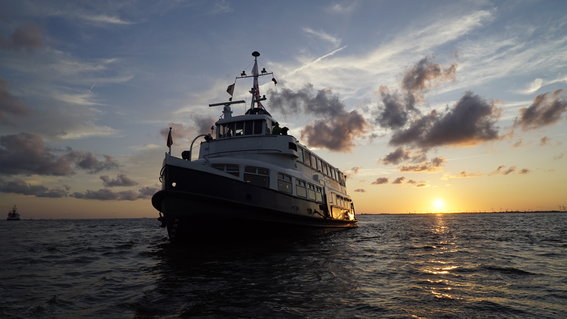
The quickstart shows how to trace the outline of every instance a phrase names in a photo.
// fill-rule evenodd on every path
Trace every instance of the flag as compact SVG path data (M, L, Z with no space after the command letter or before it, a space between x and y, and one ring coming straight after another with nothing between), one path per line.
M172 135L172 129L170 126L168 135L167 140L167 147L170 148L171 148L172 144L173 144Z
M228 86L226 92L227 90L227 92L232 98L233 94L235 85L234 83Z
M273 77L272 80L274 83L274 85L277 85L277 79L276 81L275 77Z

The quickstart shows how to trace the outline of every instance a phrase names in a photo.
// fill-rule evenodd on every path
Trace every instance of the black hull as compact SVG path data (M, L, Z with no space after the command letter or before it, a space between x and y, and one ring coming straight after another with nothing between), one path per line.
M318 203L229 178L196 170L166 165L164 169L164 189L155 194L152 199L153 206L162 213L171 241L178 241L198 238L219 239L235 239L259 236L283 236L300 233L319 233L356 227L356 220L342 220L329 218L325 207ZM171 186L175 181L175 187Z

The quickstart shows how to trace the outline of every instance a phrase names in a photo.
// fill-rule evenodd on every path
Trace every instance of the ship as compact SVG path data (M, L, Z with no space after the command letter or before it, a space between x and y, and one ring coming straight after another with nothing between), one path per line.
M16 206L14 205L12 209L8 212L7 220L10 221L17 221L21 219L20 216L19 212L17 210Z
M265 95L260 96L259 79L263 76L272 76L272 81L277 84L274 74L263 69L258 71L259 52L253 51L254 62L251 76L243 71L227 89L230 96L227 102L213 103L209 107L223 107L222 113L211 129L211 134L199 134L193 140L188 150L182 152L180 157L171 155L172 131L170 127L167 142L169 150L165 155L160 173L161 189L151 197L152 205L158 212L162 227L166 227L169 239L174 242L190 240L219 239L237 239L245 237L264 238L283 235L323 233L357 227L354 204L347 191L345 174L302 144L273 118L262 102L267 99ZM233 93L237 80L252 79L250 106L242 115L233 115L232 106L246 103L245 99L233 101ZM192 151L194 143L201 138L198 156L193 160Z

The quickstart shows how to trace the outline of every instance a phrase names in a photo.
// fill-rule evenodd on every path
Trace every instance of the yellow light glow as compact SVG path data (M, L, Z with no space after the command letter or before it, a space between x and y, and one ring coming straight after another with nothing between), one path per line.
M433 204L435 212L444 212L445 205L443 200L438 198L433 201Z

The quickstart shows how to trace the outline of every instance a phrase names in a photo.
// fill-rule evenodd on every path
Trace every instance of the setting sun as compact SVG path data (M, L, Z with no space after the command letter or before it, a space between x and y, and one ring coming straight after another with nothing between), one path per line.
M435 212L443 212L445 207L445 204L443 200L438 198L433 201L433 204Z

